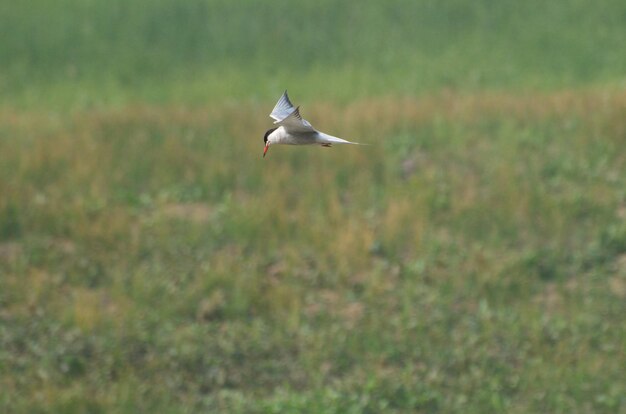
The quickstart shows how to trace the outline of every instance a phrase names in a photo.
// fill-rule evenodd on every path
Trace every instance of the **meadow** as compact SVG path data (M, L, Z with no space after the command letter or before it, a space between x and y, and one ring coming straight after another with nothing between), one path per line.
M140 412L311 413L465 413L626 412L626 150L626 6L620 1L500 2L418 1L295 4L284 1L64 1L55 2L0 3L0 324L0 411L14 413L136 413ZM262 135L272 124L267 115L285 87L308 120L323 130L370 146L321 148L272 147L264 160Z

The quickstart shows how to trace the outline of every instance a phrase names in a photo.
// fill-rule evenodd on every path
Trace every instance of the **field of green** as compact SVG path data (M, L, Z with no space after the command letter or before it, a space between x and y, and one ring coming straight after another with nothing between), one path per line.
M114 0L0 1L0 413L626 413L626 4L622 0L500 1L316 1ZM271 125L268 114L285 88L311 124L334 135L371 145L359 147L273 147L262 160L263 134Z

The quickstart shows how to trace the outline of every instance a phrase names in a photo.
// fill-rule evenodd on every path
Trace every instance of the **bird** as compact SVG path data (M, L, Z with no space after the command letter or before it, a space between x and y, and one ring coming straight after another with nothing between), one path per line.
M359 145L359 143L349 141L333 136L327 134L317 130L306 120L302 118L298 107L294 107L289 98L286 89L270 114L270 117L275 120L274 124L279 126L269 129L264 135L264 141L265 145L263 155L264 159L270 145L312 145L316 144L325 147L330 147L334 144L348 144Z

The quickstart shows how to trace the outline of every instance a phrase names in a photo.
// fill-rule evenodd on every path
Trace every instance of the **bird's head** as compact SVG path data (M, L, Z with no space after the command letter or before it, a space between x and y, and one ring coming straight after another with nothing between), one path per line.
M270 145L269 135L278 128L272 128L265 132L264 139L265 146L263 154L263 156L264 158L266 154Z

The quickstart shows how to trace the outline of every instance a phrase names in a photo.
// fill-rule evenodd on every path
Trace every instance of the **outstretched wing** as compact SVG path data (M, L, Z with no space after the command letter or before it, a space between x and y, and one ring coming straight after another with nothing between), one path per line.
M291 102L288 97L287 90L285 91L278 101L271 113L270 116L272 118L276 121L279 122L287 117L296 109Z
M285 91L275 106L270 115L275 121L274 123L284 127L287 131L294 132L314 132L315 130L310 123L302 118L299 112L299 107L294 107L290 100L286 91Z

